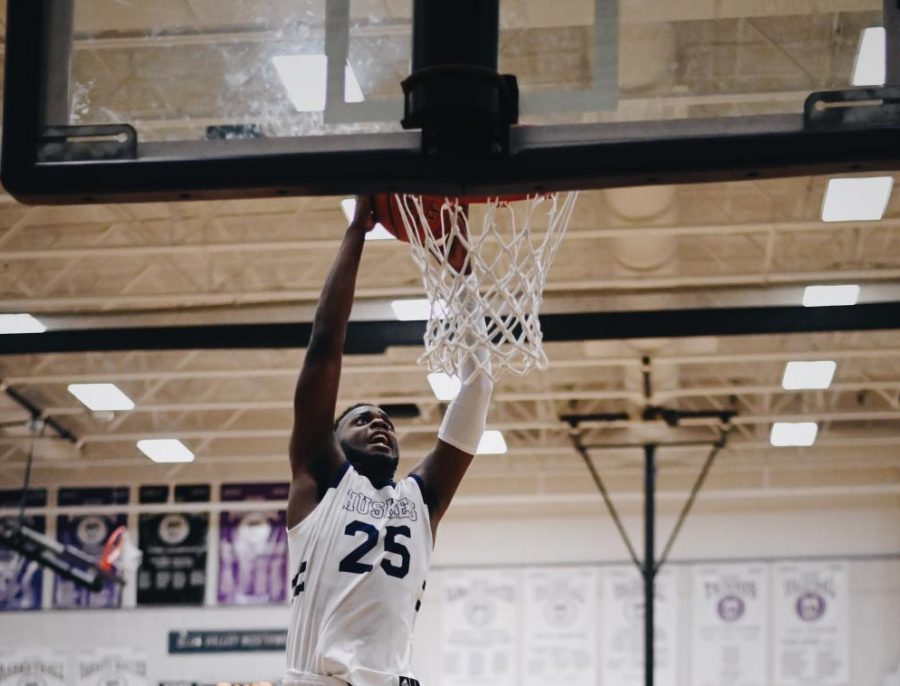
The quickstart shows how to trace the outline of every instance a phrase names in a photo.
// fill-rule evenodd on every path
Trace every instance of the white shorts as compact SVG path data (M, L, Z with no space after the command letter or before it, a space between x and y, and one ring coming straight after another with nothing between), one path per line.
M344 680L328 676L322 676L307 674L292 674L285 677L281 682L282 686L350 686Z

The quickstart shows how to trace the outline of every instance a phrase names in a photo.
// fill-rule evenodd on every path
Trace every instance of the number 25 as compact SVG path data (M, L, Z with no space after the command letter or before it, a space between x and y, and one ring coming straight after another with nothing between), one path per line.
M366 540L342 559L339 565L339 571L357 574L364 574L373 570L373 565L360 562L361 558L377 546L379 535L378 528L368 523L356 520L347 524L344 531L345 535L354 536L360 533L365 534ZM412 537L408 526L387 526L384 547L385 551L400 556L400 565L394 564L385 558L381 560L380 565L384 572L395 578L403 578L408 574L410 565L410 556L408 548L402 543L396 540L396 536Z

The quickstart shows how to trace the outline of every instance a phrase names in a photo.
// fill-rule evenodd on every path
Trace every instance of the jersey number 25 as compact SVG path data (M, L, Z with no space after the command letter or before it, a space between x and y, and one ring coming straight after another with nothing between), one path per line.
M342 559L339 565L339 571L357 574L364 574L373 570L373 565L359 561L378 545L379 532L376 527L366 522L356 520L347 524L344 531L345 535L354 536L358 534L364 534L367 539ZM403 578L408 574L410 565L410 556L409 551L405 545L396 539L399 535L410 539L411 533L408 526L386 526L385 533L384 548L386 552L399 556L400 563L396 564L385 557L380 562L380 567L389 575L396 578Z

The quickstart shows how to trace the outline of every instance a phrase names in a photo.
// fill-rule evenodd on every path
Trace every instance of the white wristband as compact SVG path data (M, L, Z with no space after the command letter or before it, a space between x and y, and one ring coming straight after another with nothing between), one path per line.
M438 435L441 440L469 454L475 454L486 425L486 418L494 384L490 377L490 353L483 345L475 347L476 336L469 335L467 342L473 345L461 366L459 373L463 384L459 393L449 406L443 419ZM473 326L484 332L485 325L478 306L470 302L466 309L473 315L477 306L477 317Z
M479 373L473 380L462 386L459 393L449 406L443 419L438 435L440 439L466 453L474 455L486 425L486 417L493 388L493 384L488 376Z

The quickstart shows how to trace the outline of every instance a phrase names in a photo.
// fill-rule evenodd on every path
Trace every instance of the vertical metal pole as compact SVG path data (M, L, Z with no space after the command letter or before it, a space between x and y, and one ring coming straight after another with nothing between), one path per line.
M63 126L69 124L70 101L70 92L69 88L74 25L74 0L42 0L44 11L44 52L41 57L41 79L40 124L44 126Z
M413 0L413 39L412 74L430 67L452 65L474 65L496 70L498 64L499 0L455 0L451 3L444 0Z
M644 622L645 686L654 686L654 582L656 561L655 554L655 457L656 445L646 443L644 447L645 455L645 484L644 533L644 558L643 562L645 623Z
M885 86L900 86L900 0L884 0L883 11L883 24L885 29L886 53L886 75Z

